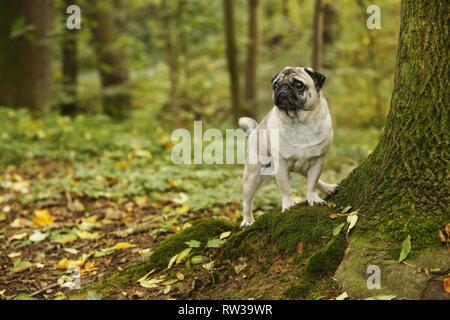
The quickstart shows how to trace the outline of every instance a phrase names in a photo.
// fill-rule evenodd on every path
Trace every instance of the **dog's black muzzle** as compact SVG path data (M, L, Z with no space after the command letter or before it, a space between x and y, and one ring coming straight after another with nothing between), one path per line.
M297 94L293 88L286 84L282 84L274 94L275 105L279 108L284 110L289 111L300 109L303 107L302 99Z

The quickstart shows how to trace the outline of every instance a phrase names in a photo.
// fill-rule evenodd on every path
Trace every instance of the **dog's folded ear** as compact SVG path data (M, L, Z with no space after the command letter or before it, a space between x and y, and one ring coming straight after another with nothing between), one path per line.
M271 82L272 85L273 83L280 73L279 71L272 79Z
M324 75L309 68L305 68L305 72L309 74L307 75L310 75L314 82L317 89L318 90L320 90L323 86L325 82L326 78Z

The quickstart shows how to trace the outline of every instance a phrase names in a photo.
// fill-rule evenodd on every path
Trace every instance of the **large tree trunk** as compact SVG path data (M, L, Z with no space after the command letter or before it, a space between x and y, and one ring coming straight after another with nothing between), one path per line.
M313 42L312 61L312 65L313 69L318 70L321 68L322 61L323 47L323 7L322 0L315 0L314 12L313 23Z
M384 133L378 145L372 154L342 182L336 200L342 204L350 204L369 215L380 216L371 220L378 230L395 235L398 240L410 234L419 241L424 241L434 236L439 226L445 222L450 222L450 214L448 206L450 181L449 176L450 161L449 114L450 97L448 89L450 73L449 66L450 54L449 23L450 3L446 1L423 1L405 0L402 5L401 27L394 89L389 113Z
M76 114L78 110L77 103L78 97L77 93L78 77L78 63L77 59L78 53L77 34L80 30L75 29L73 30L64 30L62 41L62 66L63 82L64 98L61 104L61 113L67 115L72 115ZM74 2L71 0L64 0L64 10Z
M127 113L129 108L130 100L128 89L128 82L129 78L125 54L121 48L119 48L117 43L118 39L119 29L114 18L114 3L110 0L104 0L94 5L91 13L93 20L92 27L97 54L103 91L103 108L105 113L115 118L123 118Z
M249 15L248 20L248 31L249 29L247 56L246 71L245 75L246 79L245 86L245 97L249 106L250 116L255 116L252 111L255 110L257 94L257 77L258 55L260 40L260 0L248 0L248 11Z
M449 113L450 97L448 93L450 72L449 67L450 52L449 25L450 2L436 0L426 1L404 0L402 4L401 24L395 81L390 111L382 138L373 153L341 183L339 191L332 199L340 206L350 205L360 213L360 221L350 240L345 256L335 275L343 289L353 298L365 298L375 295L368 285L368 266L374 266L379 270L382 281L377 294L390 294L402 299L450 299L443 289L442 281L449 271L450 259L446 246L440 243L437 231L450 222L449 199L450 181L449 177L450 159ZM412 250L403 264L398 263L403 239L410 239ZM438 274L429 274L432 268L438 269Z
M232 99L232 110L235 122L238 122L239 117L243 115L241 104L240 88L239 79L239 74L237 57L238 51L236 45L234 22L234 4L233 0L223 0L224 14L224 26L226 42L226 51L230 81L230 87Z
M43 0L38 2L34 0L1 0L0 5L0 104L18 107L27 107L34 110L40 109L47 105L51 92L52 75L51 68L51 50L49 42L45 41L51 29L53 18L53 0Z

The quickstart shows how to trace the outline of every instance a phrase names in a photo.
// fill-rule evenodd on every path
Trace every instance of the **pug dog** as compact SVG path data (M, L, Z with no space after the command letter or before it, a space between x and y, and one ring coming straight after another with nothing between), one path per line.
M333 138L332 121L327 102L322 93L322 88L326 79L324 75L310 68L287 66L272 79L274 106L271 110L259 124L253 119L246 117L239 119L239 126L248 132L248 141L265 140L264 147L259 148L256 152L256 161L248 161L250 143L247 143L247 154L243 176L243 220L241 224L242 229L249 226L255 221L252 212L253 199L264 178L267 174L264 170L273 165L275 159L277 161L271 174L275 176L281 197L282 212L296 205L291 195L289 179L290 172L298 172L307 178L307 202L310 206L327 204L317 193L317 189L326 195L336 192L338 185L325 183L320 177L325 157L330 148Z

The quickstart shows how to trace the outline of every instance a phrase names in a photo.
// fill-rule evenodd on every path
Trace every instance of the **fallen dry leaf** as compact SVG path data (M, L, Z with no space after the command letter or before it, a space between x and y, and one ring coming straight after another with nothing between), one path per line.
M338 214L336 213L334 213L329 216L332 220L335 220L338 216Z
M446 243L447 241L447 239L442 230L438 230L438 235L440 239L441 242Z
M17 273L23 272L23 271L27 270L32 267L32 263L31 262L22 260L19 260L15 262L13 268L12 267L12 272Z
M80 259L76 260L75 260L64 258L58 262L55 268L60 270L64 270L68 269L72 267L76 267L81 268L85 263L89 255L83 255Z
M47 209L42 209L44 210L35 210L34 213L34 217L33 221L35 225L39 227L43 227L50 226L54 224L54 222L53 218L50 213Z
M296 249L296 253L300 255L303 254L304 250L304 243L301 241L297 244Z
M7 255L7 256L12 259L16 258L20 256L21 256L21 252L12 252Z
M443 287L445 292L450 293L450 277L446 277L443 282Z
M84 273L93 271L97 269L95 266L95 261L90 261L86 262L83 266L82 271Z

